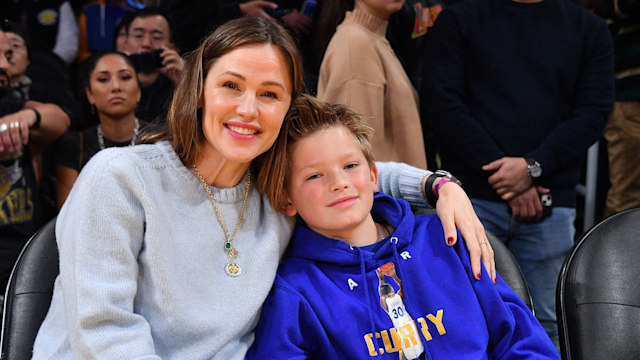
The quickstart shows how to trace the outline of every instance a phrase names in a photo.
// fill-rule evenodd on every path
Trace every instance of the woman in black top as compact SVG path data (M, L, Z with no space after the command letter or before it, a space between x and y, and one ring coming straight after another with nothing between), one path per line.
M134 67L126 55L116 52L110 51L98 54L88 60L87 73L84 82L86 98L91 108L91 112L97 115L100 124L78 132L65 134L59 149L56 170L57 183L56 188L57 196L57 208L61 208L68 194L80 171L93 155L104 148L116 146L120 147L134 144L142 124L135 116L136 106L141 96L141 90Z

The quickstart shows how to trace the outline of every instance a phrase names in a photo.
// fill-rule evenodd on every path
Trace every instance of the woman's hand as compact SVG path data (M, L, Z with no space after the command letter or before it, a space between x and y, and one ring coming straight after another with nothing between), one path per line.
M481 271L480 261L483 262L493 282L497 282L493 249L488 241L482 224L478 218L467 195L462 188L453 182L447 182L439 190L438 199L436 205L437 213L443 226L445 237L449 246L455 245L457 238L456 226L458 228L465 241L467 247L470 253L472 270L476 279L480 279L481 275Z

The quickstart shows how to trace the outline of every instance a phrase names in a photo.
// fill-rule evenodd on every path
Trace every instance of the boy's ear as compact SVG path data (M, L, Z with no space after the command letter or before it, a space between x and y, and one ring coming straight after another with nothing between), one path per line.
M371 169L371 180L373 192L377 192L378 190L378 170L374 162L370 167Z
M283 213L288 216L291 217L295 216L297 213L297 211L295 207L292 203L288 195L284 204L284 208Z

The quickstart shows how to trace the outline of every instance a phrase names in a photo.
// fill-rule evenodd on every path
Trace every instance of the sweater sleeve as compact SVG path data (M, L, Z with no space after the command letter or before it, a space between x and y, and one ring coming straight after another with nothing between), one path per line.
M95 156L81 172L57 220L56 233L60 256L60 282L64 299L66 319L70 343L74 358L82 359L97 358L160 359L156 355L149 324L144 318L134 312L134 300L137 292L138 256L143 247L144 229L144 213L139 200L143 190L141 183L131 169L121 165L125 161L114 152L106 150Z
M497 279L495 286L487 275L478 280L473 277L467 248L459 243L455 245L460 260L465 268L483 313L484 313L489 334L488 354L490 359L512 360L519 359L559 359L557 351L543 328L530 310L519 297L498 274ZM482 263L483 272L487 274Z
M525 155L536 159L541 163L544 175L552 174L557 171L562 169L579 156L591 145L599 139L613 105L615 92L613 56L613 48L610 34L605 22L590 14L590 22L587 26L585 48L580 66L580 77L576 83L574 95L575 105L569 117L552 130L539 147Z
M497 144L490 135L470 114L466 101L465 62L467 58L465 36L467 32L452 13L446 9L439 15L434 27L430 31L428 41L427 70L429 74L425 76L423 84L421 109L427 111L429 122L443 145L456 154L457 158L463 159L468 167L474 169L479 169L485 164L505 156L504 152Z
M264 304L255 334L255 341L245 357L246 360L262 359L293 359L300 360L309 358L311 351L309 341L314 338L312 334L320 325L319 320L311 321L305 320L311 312L308 305L301 296L278 283L276 278L276 283Z
M431 172L408 165L404 163L388 162L376 162L376 166L379 171L379 180L378 189L383 192L396 198L400 198L410 203L411 206L420 208L431 207L424 197L422 190L422 181L426 175L432 174Z

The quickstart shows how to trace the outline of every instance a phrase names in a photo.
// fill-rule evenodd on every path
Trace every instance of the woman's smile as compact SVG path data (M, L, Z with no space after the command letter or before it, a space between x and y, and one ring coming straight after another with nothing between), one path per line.
M259 133L259 130L249 126L249 125L242 126L238 125L227 124L227 128L231 131L232 135L242 135L246 136L251 135L255 135Z

